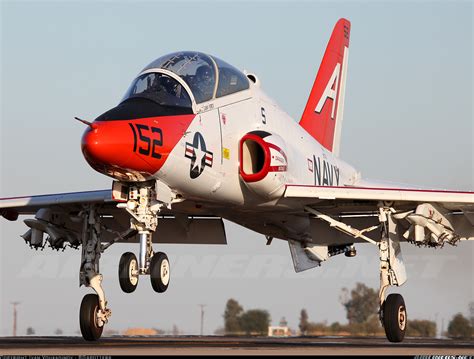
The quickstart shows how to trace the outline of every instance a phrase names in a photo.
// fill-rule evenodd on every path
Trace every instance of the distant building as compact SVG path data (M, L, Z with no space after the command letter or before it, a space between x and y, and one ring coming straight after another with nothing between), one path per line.
M269 326L268 331L268 336L271 337L281 337L290 336L291 332L289 328L288 329L288 324L284 316L280 321L279 326Z
M291 335L291 333L288 327L286 326L269 326L268 329L268 336L271 337L283 337Z
M128 328L123 334L123 335L128 336L152 336L160 334L158 330L154 329L146 328Z

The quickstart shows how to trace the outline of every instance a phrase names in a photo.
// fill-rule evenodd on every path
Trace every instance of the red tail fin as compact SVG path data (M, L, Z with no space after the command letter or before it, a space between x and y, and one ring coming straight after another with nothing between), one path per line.
M338 155L343 113L344 98L350 30L350 22L345 19L340 19L335 26L329 41L318 72L306 106L299 124L328 150Z

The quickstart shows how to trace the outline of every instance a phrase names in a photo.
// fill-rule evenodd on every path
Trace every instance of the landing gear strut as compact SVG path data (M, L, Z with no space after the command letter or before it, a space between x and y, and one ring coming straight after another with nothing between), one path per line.
M379 295L380 305L379 316L385 331L387 339L391 342L401 342L404 338L407 326L407 311L403 297L399 294L390 294L385 300L385 292L390 285L401 286L406 280L406 271L401 257L400 244L395 231L396 224L392 217L392 210L386 206L379 209L379 219L382 226L382 237L379 243L380 265L380 286Z
M91 205L83 211L82 251L81 256L80 279L80 285L84 285L93 289L97 294L88 294L84 297L80 307L80 326L81 332L85 340L92 341L97 340L101 335L104 327L111 315L111 310L107 307L107 303L102 286L102 276L99 272L99 261L102 250L100 238L101 227L100 218L95 207Z

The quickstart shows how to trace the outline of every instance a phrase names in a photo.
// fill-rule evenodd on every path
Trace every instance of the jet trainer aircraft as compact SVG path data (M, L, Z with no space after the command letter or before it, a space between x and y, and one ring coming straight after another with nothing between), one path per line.
M296 272L319 266L331 257L340 254L356 256L355 243L369 243L378 247L380 259L379 315L388 339L393 342L403 341L407 323L407 310L401 294L385 295L388 286L401 286L407 279L399 242L408 242L418 246L437 247L474 239L474 192L463 192L396 187L364 180L359 172L338 157L343 116L350 31L350 21L340 18L333 31L300 122L293 120L262 91L260 81L255 74L242 72L216 57L193 51L178 52L158 58L140 72L119 104L91 122L78 119L88 125L81 142L83 155L93 169L113 178L111 190L6 198L0 200L0 215L9 220L16 220L19 215L34 215L34 219L23 220L30 229L22 236L31 247L60 249L69 246L81 249L80 284L92 288L96 294L86 294L80 306L80 329L85 340L98 340L111 314L101 283L99 264L101 254L116 242L139 242L138 256L129 252L122 255L118 267L120 287L128 294L136 289L140 276L149 275L153 289L159 293L167 291L170 280L170 264L165 253L153 251L162 243L227 244L222 219L226 219L265 235L269 245L273 238L287 240Z

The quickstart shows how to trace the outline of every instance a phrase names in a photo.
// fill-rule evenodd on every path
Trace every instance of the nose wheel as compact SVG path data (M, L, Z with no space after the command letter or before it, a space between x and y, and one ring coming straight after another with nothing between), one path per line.
M154 253L151 259L145 261L149 263L148 267L139 268L139 263L136 256L130 252L126 252L121 257L119 264L119 283L123 292L128 293L134 292L138 285L139 275L143 275L150 274L150 279L152 287L157 293L164 293L168 288L170 280L170 264L167 256L165 253L161 252Z
M137 258L134 254L130 252L126 252L121 256L119 264L119 283L122 290L126 293L132 293L137 288L139 276L139 271Z
M151 260L150 267L150 274L151 284L154 290L159 293L162 293L166 291L168 287L170 279L170 266L167 255L161 252L157 252L159 253L155 253Z

